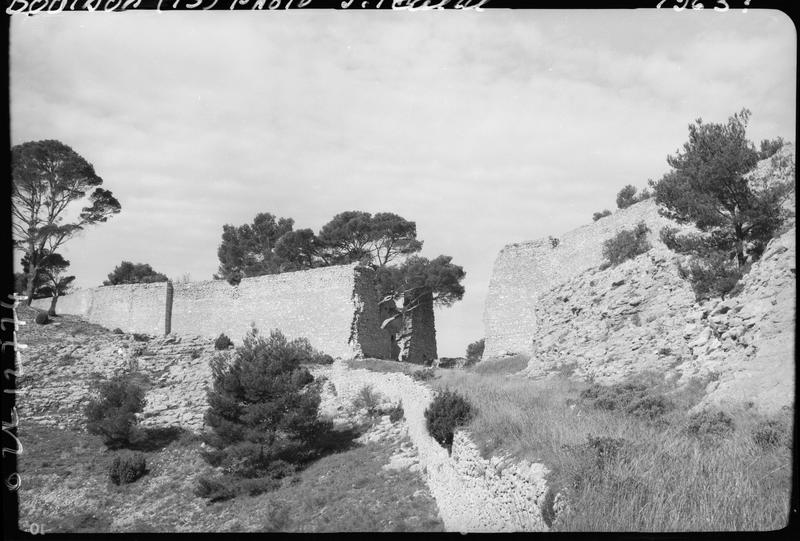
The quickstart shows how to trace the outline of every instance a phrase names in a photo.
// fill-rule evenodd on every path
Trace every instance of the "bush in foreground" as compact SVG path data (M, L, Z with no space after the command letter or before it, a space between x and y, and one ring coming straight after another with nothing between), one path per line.
M611 266L615 266L627 260L635 257L646 252L650 249L650 245L647 239L647 234L650 230L644 222L639 222L635 228L631 230L623 230L613 237L605 241L603 245L603 256Z
M243 479L262 479L256 483L246 483L251 494L256 486L263 488L277 485L266 480L276 480L288 476L301 464L315 455L314 441L329 428L329 424L317 419L320 400L320 390L309 370L300 365L313 357L314 352L306 339L288 340L279 330L273 330L268 338L262 337L254 327L245 337L242 345L236 349L231 359L221 355L211 361L213 389L208 392L209 407L204 418L213 431L205 440L213 449L205 453L205 457L212 465L220 467L230 478L225 483L240 486ZM227 492L208 481L199 490L214 494Z
M129 445L134 434L137 422L135 414L142 412L146 403L145 396L145 390L131 374L125 374L106 381L100 381L94 390L98 396L90 401L84 410L87 421L87 429L90 433L102 436L106 445L113 448Z
M442 391L438 391L429 407L425 411L426 425L429 433L439 444L451 451L455 429L468 423L474 416L473 408L470 402L464 397L456 392L446 389Z
M45 311L41 311L36 314L35 319L35 323L42 325L46 324L50 322L50 319L47 312Z
M116 485L132 483L142 477L146 472L146 461L143 453L126 453L122 455L117 455L113 460L109 468L108 475L110 480Z

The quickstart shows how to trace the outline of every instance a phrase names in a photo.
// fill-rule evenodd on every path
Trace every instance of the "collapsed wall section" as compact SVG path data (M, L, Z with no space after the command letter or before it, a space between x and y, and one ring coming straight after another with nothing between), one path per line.
M682 228L668 219L659 215L655 202L650 199L617 211L609 216L566 233L559 238L555 247L548 238L508 245L500 253L495 262L489 285L484 315L485 335L485 357L529 351L537 327L535 309L537 300L543 293L589 269L603 264L603 242L624 229L632 229L639 221L644 221L650 229L648 239L653 246L663 246L658 238L660 230L666 226Z

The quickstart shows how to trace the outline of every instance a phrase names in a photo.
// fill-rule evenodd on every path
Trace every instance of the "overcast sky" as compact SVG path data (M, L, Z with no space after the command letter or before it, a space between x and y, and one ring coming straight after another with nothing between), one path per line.
M148 263L168 276L207 280L218 268L216 253L224 223L244 224L261 211L295 219L295 227L318 229L341 210L390 211L416 222L425 257L448 254L467 271L465 300L436 313L440 356L463 355L467 344L483 336L483 308L493 262L504 244L559 234L590 222L593 211L615 208L615 195L626 183L641 187L667 170L665 158L687 140L687 125L697 118L719 123L744 106L752 110L749 138L795 137L796 32L790 20L778 11L608 11L366 12L362 11L65 13L55 16L11 17L11 143L45 139L61 139L89 161L123 205L120 215L86 231L63 248L79 287L96 287L121 260Z

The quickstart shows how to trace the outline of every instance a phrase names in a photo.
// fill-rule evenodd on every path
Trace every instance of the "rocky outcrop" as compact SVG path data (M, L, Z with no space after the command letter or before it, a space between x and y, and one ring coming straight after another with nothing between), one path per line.
M211 381L209 362L215 352L212 339L198 337L178 337L173 335L144 342L136 341L132 335L113 334L104 329L62 316L59 321L44 327L25 325L18 342L28 344L22 359L24 374L16 381L22 395L17 404L20 417L60 427L85 428L84 408L92 397L92 389L97 381L107 379L130 370L136 370L147 378L146 407L139 416L143 426L176 426L195 431L202 429L204 412L207 408L206 391ZM47 340L42 340L35 335L47 333Z
M528 376L541 377L559 373L606 383L618 382L630 374L654 369L680 385L696 378L707 382L705 400L698 406L743 404L769 413L794 403L794 350L796 271L794 197L784 205L791 218L742 280L737 296L697 303L690 285L677 270L684 257L669 251L658 238L661 227L676 225L660 216L653 201L645 201L564 235L555 248L547 239L506 247L497 259L486 307L486 357L513 352L531 353ZM649 227L649 252L602 271L602 242L621 229L630 229L643 220ZM756 190L794 177L793 146L789 145L771 158L762 161L750 177Z
M564 234L555 248L549 239L544 239L509 245L502 250L496 259L489 285L484 315L485 335L486 340L484 358L506 354L529 352L531 338L537 333L536 307L540 304L540 296L591 269L599 267L605 261L602 254L603 242L624 229L631 229L642 220L649 228L648 241L655 247L664 247L657 236L664 226L676 226L673 222L659 215L654 201L646 200L590 224ZM679 230L690 231L692 228L679 226Z

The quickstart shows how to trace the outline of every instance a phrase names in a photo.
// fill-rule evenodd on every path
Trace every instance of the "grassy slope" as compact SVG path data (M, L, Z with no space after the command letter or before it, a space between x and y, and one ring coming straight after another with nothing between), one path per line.
M556 489L568 488L572 509L555 523L554 529L573 531L691 531L714 530L770 530L784 527L788 518L791 483L791 449L784 445L764 450L753 442L751 431L762 419L745 411L735 413L736 429L729 438L699 439L685 432L686 410L698 398L690 392L672 395L678 407L655 424L619 412L598 410L579 401L579 392L587 386L561 378L539 381L501 375L505 371L498 366L495 374L485 375L469 371L438 371L437 386L455 389L468 397L477 407L479 413L469 427L485 454L502 447L520 457L545 463L552 471L548 478ZM581 449L589 435L624 438L630 442L618 458L607 461L602 469L596 466L596 457ZM791 427L791 418L783 422Z
M162 531L270 531L274 530L316 532L335 531L442 531L436 505L419 474L407 470L387 471L382 469L392 451L387 444L373 443L325 457L290 479L277 491L253 497L241 496L233 500L208 504L193 493L197 476L212 470L199 455L200 444L195 437L183 436L162 449L146 453L149 473L131 485L116 486L108 481L106 469L116 452L106 450L99 438L82 433L26 423L19 432L26 449L19 464L22 481L20 492L20 524L35 522L41 524L47 532Z

